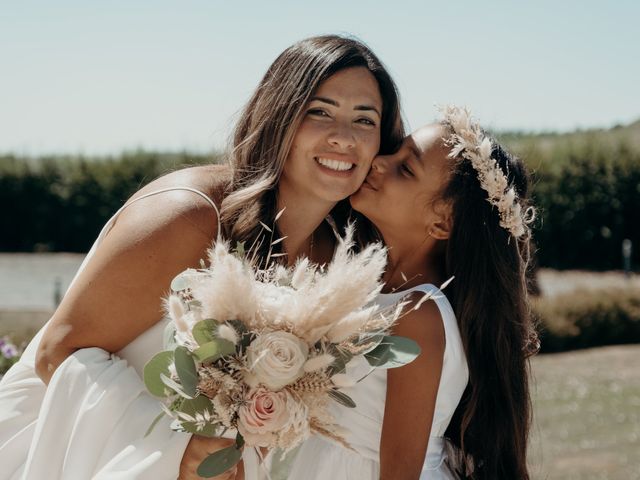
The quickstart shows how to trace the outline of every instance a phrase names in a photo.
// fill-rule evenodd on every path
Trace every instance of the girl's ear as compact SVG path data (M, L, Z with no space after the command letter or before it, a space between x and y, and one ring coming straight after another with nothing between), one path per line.
M453 223L452 216L452 204L443 200L435 201L433 208L435 215L435 219L429 227L429 235L433 238L439 240L447 240L450 236Z

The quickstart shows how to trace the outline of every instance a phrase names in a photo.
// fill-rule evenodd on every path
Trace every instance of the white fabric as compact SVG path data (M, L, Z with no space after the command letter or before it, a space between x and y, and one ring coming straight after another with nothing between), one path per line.
M355 401L357 408L351 409L335 404L333 411L338 423L350 429L346 439L356 451L351 451L334 442L321 437L312 437L301 446L290 465L289 480L318 480L322 479L341 480L377 480L379 476L379 451L386 394L386 370L376 370L354 386L343 390ZM424 284L409 290L390 294L381 294L376 301L382 306L395 304L405 295L416 290L428 293L433 293L443 321L446 342L441 376L430 437L420 480L450 480L455 478L446 467L443 435L462 396L468 380L468 368L455 316L448 301L442 292L433 285ZM352 361L347 370L349 376L356 379L361 378L371 369L363 358L361 362Z
M83 480L90 479L113 480L145 479L154 480L176 480L181 459L191 435L172 431L169 427L170 418L163 418L148 437L143 436L160 411L159 401L147 393L141 378L145 363L156 353L162 350L162 338L166 320L162 319L115 355L98 348L87 348L76 351L59 366L47 387L35 373L35 355L46 325L40 331L29 344L19 362L10 369L0 383L0 479L16 480L55 479ZM72 281L69 289L94 253L98 244L109 231L124 205L105 225ZM205 194L188 187L176 187L152 192L133 201L169 190L189 190L202 196L215 206ZM255 468L255 457L248 451L245 461L247 468Z

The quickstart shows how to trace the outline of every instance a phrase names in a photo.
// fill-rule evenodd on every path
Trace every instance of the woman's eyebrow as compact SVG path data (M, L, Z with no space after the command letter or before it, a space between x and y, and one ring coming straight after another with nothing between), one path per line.
M319 101L336 107L340 107L340 103L332 99L325 97L313 96L315 97L311 97L309 101ZM381 117L379 110L375 106L369 105L356 105L353 110L360 111L372 111L376 113Z

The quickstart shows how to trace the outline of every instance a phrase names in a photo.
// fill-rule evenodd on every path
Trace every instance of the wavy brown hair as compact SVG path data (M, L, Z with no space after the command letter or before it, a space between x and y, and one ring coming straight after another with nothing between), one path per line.
M277 185L307 102L320 83L339 71L351 67L366 67L377 80L383 102L382 111L380 149L382 153L391 152L404 137L396 86L386 69L369 48L358 40L334 35L307 38L289 47L273 62L242 112L234 133L229 161L232 167L233 177L221 206L221 224L225 237L234 241L245 241L249 246L263 233L259 222L273 226L276 206ZM348 202L342 200L331 213L338 226L343 226L351 212Z
M525 459L532 416L529 387L530 369L528 358L537 351L539 346L528 303L527 271L530 258L530 233L528 227L525 235L515 238L499 224L500 219L496 208L487 201L487 195L480 185L477 173L467 159L457 158L454 163L452 174L443 194L444 199L452 203L453 227L446 246L445 263L447 277L456 276L447 295L452 303L465 349L469 371L469 382L445 434L451 445L449 463L461 478L478 480L501 479L515 480L530 479ZM528 205L529 177L523 162L493 141L492 157L515 188L524 211Z

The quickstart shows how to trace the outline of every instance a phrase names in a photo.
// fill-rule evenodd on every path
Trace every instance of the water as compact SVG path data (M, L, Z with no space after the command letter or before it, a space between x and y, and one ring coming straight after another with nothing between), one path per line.
M65 292L84 258L85 254L59 253L0 253L0 310L51 311L55 309L55 289L56 279L59 279L61 295Z

